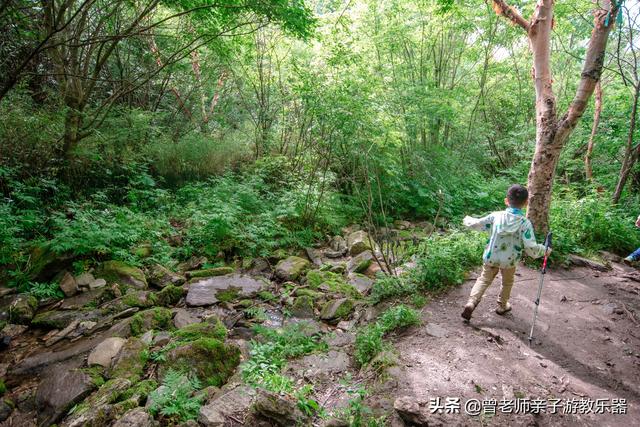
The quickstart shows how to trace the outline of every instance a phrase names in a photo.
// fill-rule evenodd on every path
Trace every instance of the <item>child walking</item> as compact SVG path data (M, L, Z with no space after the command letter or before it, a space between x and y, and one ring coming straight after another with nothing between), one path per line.
M639 248L634 251L634 252L624 259L625 263L632 265L633 264L639 261L640 261L640 248ZM636 227L640 228L640 215L639 215L635 223Z
M514 281L516 267L524 252L534 258L542 257L545 251L544 245L536 243L533 227L531 223L524 215L523 209L528 203L528 191L525 187L516 184L509 187L505 198L506 210L496 212L479 219L466 216L463 221L465 226L478 230L490 231L490 238L483 255L483 269L471 291L469 299L461 316L468 321L487 289L500 271L502 278L502 288L500 293L496 310L496 314L503 315L511 310L511 306L508 301ZM549 254L552 249L548 249Z

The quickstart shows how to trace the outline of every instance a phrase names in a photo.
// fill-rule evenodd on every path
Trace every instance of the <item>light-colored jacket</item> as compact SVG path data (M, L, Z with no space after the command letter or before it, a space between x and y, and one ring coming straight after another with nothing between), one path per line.
M464 220L464 225L477 230L490 232L491 236L483 255L483 262L490 266L504 268L515 267L522 256L523 251L532 258L538 258L544 255L545 249L544 245L538 244L536 241L532 224L524 215L521 209L508 208L504 211L494 212L482 218L478 219L466 216Z

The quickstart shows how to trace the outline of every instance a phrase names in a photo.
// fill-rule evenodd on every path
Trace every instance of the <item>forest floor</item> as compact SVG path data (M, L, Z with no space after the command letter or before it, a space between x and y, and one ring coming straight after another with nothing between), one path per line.
M239 348L245 361L252 357L249 351L256 337L243 300L227 302L198 301L212 296L197 290L204 283L227 284L256 277L276 295L275 300L263 301L256 297L248 301L268 315L261 325L277 330L299 322L307 322L313 335L324 339L327 348L288 360L282 371L296 389L311 385L310 396L323 409L314 417L307 417L301 425L328 426L492 425L593 426L640 425L640 314L640 270L613 262L601 271L587 266L550 270L546 276L532 347L527 342L540 272L523 266L519 267L511 299L513 312L501 317L494 312L500 276L490 288L468 324L459 316L478 272L472 272L463 285L436 294L420 311L422 323L387 337L389 346L365 368L356 367L357 335L397 300L371 305L361 298L355 300L353 312L337 323L317 314L320 301L344 301L340 291L323 283L311 292L310 270L306 283L283 282L267 263L258 271L253 268L215 278L194 279L183 285L184 291L162 308L152 308L170 287L133 291L118 297L105 297L108 287L104 286L38 309L40 317L29 326L9 325L2 331L14 331L10 345L0 352L0 375L10 390L5 395L6 419L1 426L58 425L62 426L101 425L150 427L159 425L142 408L150 402L146 394L134 394L119 389L135 390L135 380L127 379L131 372L155 385L162 368L173 366L172 349L192 345L179 340L176 331L220 318L229 330L228 343ZM209 387L197 420L180 426L251 426L290 425L272 414L296 415L296 404L270 395L256 395L237 369L222 388ZM332 248L320 247L306 252L319 265L343 266L348 284L367 293L375 279L349 273L356 257L325 258ZM122 342L101 371L90 363L98 345L116 337ZM299 301L305 288L317 304L306 316L294 317L292 301ZM151 325L157 310L166 310L169 324ZM277 408L257 410L257 403L280 399ZM379 423L357 421L367 407ZM141 359L142 348L146 354L167 354L167 358ZM10 294L0 298L0 306L17 298ZM160 425L177 425L168 418L159 417ZM443 412L432 411L439 402ZM197 363L205 362L190 354Z
M393 372L396 386L385 391L387 396L392 396L397 409L405 412L404 419L414 418L436 426L440 422L447 425L588 425L611 426L640 424L640 336L639 323L634 312L640 312L640 276L636 269L613 263L613 269L608 272L598 272L586 267L550 271L546 276L532 348L527 344L540 272L524 267L519 268L511 299L513 311L505 316L494 314L495 302L500 288L498 277L476 310L470 323L465 324L459 315L473 283L471 279L462 286L448 291L422 309L423 325L397 338L394 343L400 357L399 369ZM510 404L501 400L512 401L518 398L522 400L540 398L546 401L548 411L557 404L557 414L521 415L502 413ZM495 417L484 415L472 417L465 413L465 402L470 399L496 399L498 406ZM430 399L440 398L443 406L447 397L460 399L460 414L431 415ZM612 414L613 407L606 409L604 414L595 414L595 399L604 399L610 407L615 398L626 405L627 414Z

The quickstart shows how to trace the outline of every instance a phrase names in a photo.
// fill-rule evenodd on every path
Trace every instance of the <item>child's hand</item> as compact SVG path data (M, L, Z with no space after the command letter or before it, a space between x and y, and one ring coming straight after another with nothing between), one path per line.
M463 220L463 224L468 227L472 225L474 222L475 221L473 217L468 216L464 216L466 217Z

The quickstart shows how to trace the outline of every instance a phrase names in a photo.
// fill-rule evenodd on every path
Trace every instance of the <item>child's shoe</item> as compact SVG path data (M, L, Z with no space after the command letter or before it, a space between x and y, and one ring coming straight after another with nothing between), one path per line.
M623 262L627 265L632 266L636 264L638 262L633 257L629 256L625 258L624 258Z
M512 309L512 307L510 303L508 301L507 303L503 305L499 303L498 306L495 311L497 315L503 315L511 311Z
M476 305L473 301L469 301L464 307L464 309L461 315L466 321L470 321L472 314L475 309Z

